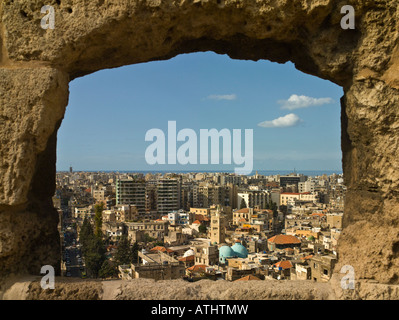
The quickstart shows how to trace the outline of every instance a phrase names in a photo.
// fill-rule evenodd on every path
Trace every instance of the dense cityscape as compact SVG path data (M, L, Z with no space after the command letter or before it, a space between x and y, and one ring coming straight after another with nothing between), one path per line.
M74 172L72 168L68 172L58 172L56 193L52 201L58 210L60 219L59 227L62 252L61 276L86 278L121 279L149 278L156 280L182 279L195 281L203 279L237 281L275 279L280 280L312 280L318 282L328 282L337 260L336 246L342 227L342 217L344 209L345 188L342 174L308 176L294 172L287 175L261 175L257 172L251 176L238 175L231 173L130 173L108 172Z

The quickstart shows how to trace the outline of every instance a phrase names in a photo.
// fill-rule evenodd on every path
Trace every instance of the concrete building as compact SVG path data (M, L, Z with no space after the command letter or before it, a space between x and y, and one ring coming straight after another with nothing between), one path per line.
M280 205L284 205L286 206L291 205L295 205L295 201L312 202L318 201L317 194L313 193L305 192L307 193L299 193L285 192L280 194Z
M157 211L158 215L166 215L170 212L180 210L180 181L176 179L168 179L164 178L157 181Z
M92 195L95 200L98 201L104 201L106 197L106 190L102 189L94 189L94 188L90 191L92 191Z
M315 190L316 184L315 182L311 180L308 180L304 182L299 182L298 185L298 192L301 193L310 192L314 192Z
M252 217L252 216L254 213L254 209L252 208L242 208L244 209L235 210L233 213L233 222L232 220L233 225L237 225L238 226L242 224L242 222L249 222Z
M201 183L193 188L193 197L194 195L193 204L194 207L208 208L214 205L231 206L233 205L234 191L230 186L224 186L216 185L208 183Z
M139 263L131 265L131 270L132 278L147 278L157 280L172 280L182 278L185 274L185 269L184 264L180 262L171 256L160 251L150 253L139 251L138 255L139 257Z
M333 272L334 267L337 261L336 256L332 255L315 255L310 259L309 264L311 268L311 277L313 281L320 282L328 282L330 279Z
M168 234L168 221L146 221L144 222L127 222L125 223L127 227L129 236L132 239L136 237L137 237L137 235L136 231L140 231L144 234L146 234L152 238L162 241L164 238L164 236ZM134 235L132 234L135 233Z
M203 215L205 216L209 216L210 214L210 208L190 208L190 212L197 214Z
M299 186L297 185L301 182L305 182L307 178L307 177L303 175L291 174L290 175L284 176L280 176L280 186L283 187L287 187L287 185L294 185Z
M201 264L209 266L218 264L218 259L219 251L217 246L215 245L211 245L207 243L206 243L202 245L197 245L193 248L195 252L195 264Z
M145 180L137 179L117 179L116 184L116 205L135 205L140 215L141 214L145 214L146 204L146 185Z
M342 225L343 213L336 213L332 214L327 214L327 223L330 228L333 228L342 229Z
M181 210L169 212L168 215L168 220L171 225L178 226L186 226L192 224L194 220L195 215L191 212L187 212L181 209Z
M237 193L237 203L236 201L237 208L240 208L242 200L244 200L247 208L253 208L258 207L262 209L266 208L266 205L269 201L270 197L268 192L259 190L247 190L249 191L241 192Z
M87 207L81 207L83 208L75 207L74 210L74 218L84 220L85 216L86 217L90 218L93 213L93 210L91 206Z

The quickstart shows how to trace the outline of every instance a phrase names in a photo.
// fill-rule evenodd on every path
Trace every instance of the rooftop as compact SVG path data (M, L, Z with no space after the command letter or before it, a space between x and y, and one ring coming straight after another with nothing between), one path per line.
M272 237L268 239L268 243L269 242L277 244L300 244L301 242L299 239L294 236L288 235L284 235L280 234L282 235L277 235Z

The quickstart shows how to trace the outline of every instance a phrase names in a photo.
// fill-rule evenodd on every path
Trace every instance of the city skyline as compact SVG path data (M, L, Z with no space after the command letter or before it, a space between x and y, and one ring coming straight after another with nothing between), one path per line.
M339 100L343 90L332 83L298 72L291 63L280 65L266 61L249 61L233 60L224 55L207 52L201 53L180 55L170 60L154 62L101 71L73 81L70 85L70 98L65 117L58 134L57 171L68 170L70 165L79 171L182 171L231 171L235 165L149 165L145 162L144 155L149 143L144 140L145 133L154 127L166 131L169 120L177 121L177 129L190 128L199 133L200 129L254 129L253 173L257 170L330 170L341 171L340 128L339 120L340 114Z

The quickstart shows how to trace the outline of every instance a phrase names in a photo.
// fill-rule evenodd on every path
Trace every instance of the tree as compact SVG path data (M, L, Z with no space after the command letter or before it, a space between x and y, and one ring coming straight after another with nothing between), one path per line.
M130 264L132 260L132 252L130 247L131 245L130 241L126 235L123 235L119 241L117 249L115 254L114 259L118 266L119 265L123 265Z
M95 214L94 218L95 222L95 227L94 234L98 237L102 238L102 215L104 208L104 203L101 202L100 204L96 204L94 208L95 210Z
M90 239L87 240L85 249L84 250L84 254L86 267L88 271L92 277L97 278L99 274L99 270L100 270L103 264L106 259L105 254L105 250L103 241L98 236L92 235Z
M205 225L201 224L198 229L200 233L204 233L204 235L207 231L207 229Z
M88 218L86 216L85 218L82 225L79 236L79 240L82 245L82 249L83 253L84 251L87 247L88 241L90 241L94 235L93 228Z
M245 198L242 198L240 206L240 209L247 208L247 205L244 199Z
M139 247L137 243L138 242L134 242L131 248L131 260L132 258L131 262L133 263L137 263L138 261L138 255Z
M107 278L114 278L118 276L118 270L116 265L114 262L107 260L105 260L102 265L100 269L98 274L100 278L104 279Z
M145 233L144 236L144 242L146 243L155 241L157 239L152 238L148 233Z

